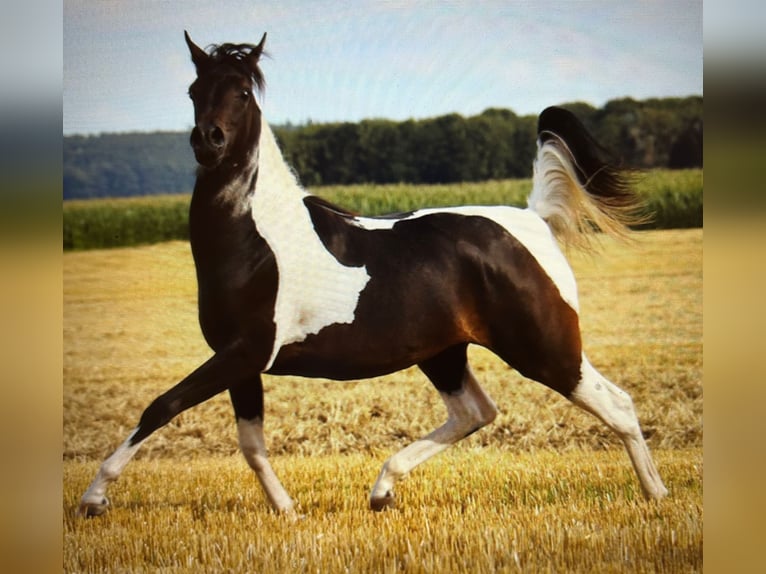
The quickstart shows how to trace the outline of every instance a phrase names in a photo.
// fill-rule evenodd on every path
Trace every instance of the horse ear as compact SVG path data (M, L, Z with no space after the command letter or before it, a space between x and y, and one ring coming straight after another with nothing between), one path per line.
M259 43L250 53L248 57L249 63L252 69L255 69L260 58L264 52L264 48L267 35L268 34L264 33Z
M208 64L209 60L208 54L206 53L192 41L187 31L184 31L185 39L190 51L192 60L198 72Z
M259 56L263 53L264 48L267 35L267 34L265 31L259 43L256 47L254 51L255 52L257 52Z

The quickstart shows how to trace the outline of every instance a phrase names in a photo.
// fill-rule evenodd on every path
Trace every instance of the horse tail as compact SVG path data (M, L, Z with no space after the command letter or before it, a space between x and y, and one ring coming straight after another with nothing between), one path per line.
M561 108L549 107L542 112L538 119L537 155L534 161L533 187L528 199L528 206L545 220L556 237L566 244L581 248L591 247L591 238L594 231L624 239L628 236L630 226L644 222L645 218L640 214L643 204L631 188L635 178L632 171L614 166L603 148L572 113Z

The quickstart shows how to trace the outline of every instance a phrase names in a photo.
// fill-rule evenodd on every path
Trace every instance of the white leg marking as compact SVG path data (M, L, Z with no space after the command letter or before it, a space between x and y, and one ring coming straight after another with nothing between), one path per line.
M95 478L83 496L78 511L81 516L98 516L105 512L109 504L106 492L108 485L119 477L124 468L137 452L141 443L131 445L130 441L137 428L114 453L103 462Z
M370 495L370 505L373 510L380 510L393 505L394 499L393 490L395 483L403 478L418 465L435 455L445 450L451 445L494 420L497 414L497 409L493 401L480 387L469 368L466 368L463 383L463 389L457 395L441 394L448 412L447 422L423 438L414 442L398 452L385 462Z
M294 505L292 500L283 487L273 470L268 460L264 437L262 420L257 418L252 420L238 419L237 424L240 448L249 465L254 471L272 507L279 512L292 514Z
M631 398L627 393L609 381L593 368L583 354L581 381L571 395L571 401L599 418L608 426L615 431L624 443L639 480L646 498L661 498L668 493L653 462L648 448L644 440Z

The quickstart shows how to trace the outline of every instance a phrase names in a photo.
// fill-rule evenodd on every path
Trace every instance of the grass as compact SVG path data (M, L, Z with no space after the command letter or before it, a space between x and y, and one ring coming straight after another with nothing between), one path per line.
M231 408L225 393L181 415L152 437L110 491L114 508L100 519L80 520L73 515L78 501L101 462L127 435L148 403L209 356L196 323L196 287L188 244L175 242L145 247L64 253L64 570L70 572L113 571L347 571L351 572L534 571L701 571L702 565L702 229L638 232L635 247L604 240L602 255L570 254L579 284L584 345L594 365L633 395L643 428L672 496L655 504L640 501L638 485L621 444L600 423L541 386L524 380L483 349L471 348L472 367L501 410L496 422L419 468L398 489L398 509L377 515L366 510L368 493L381 464L392 452L444 422L444 407L421 373L413 369L378 379L345 383L285 377L265 377L267 441L275 468L306 518L294 524L271 513L237 448Z
M189 195L139 197L124 199L78 200L63 202L63 246L65 250L77 250L149 244L188 237L188 221ZM360 214L373 215L409 211L426 206L434 207L457 205L509 205L524 206L531 187L531 179L435 185L415 185L407 184L332 186L321 187L310 191ZM701 169L688 170L655 170L646 172L637 185L636 190L645 201L648 212L654 214L648 227L661 229L702 227L702 208L703 173Z
M63 215L63 246L65 250L116 247L148 244L188 238L188 219L190 195L162 195L141 197L88 200L76 200L64 202Z

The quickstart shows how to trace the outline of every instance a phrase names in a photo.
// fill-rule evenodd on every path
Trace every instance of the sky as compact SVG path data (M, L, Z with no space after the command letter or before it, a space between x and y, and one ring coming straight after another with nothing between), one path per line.
M260 63L268 84L260 104L270 124L355 121L367 118L416 119L456 112L469 117L491 107L509 108L521 115L536 114L547 106L581 100L597 107L617 97L650 98L703 94L703 34L702 1L596 0L538 1L330 1L122 1L64 0L63 11L63 134L169 130L182 131L192 128L192 107L186 93L195 71L182 35L185 29L199 46L229 42L257 43L267 31L266 51L271 55Z

